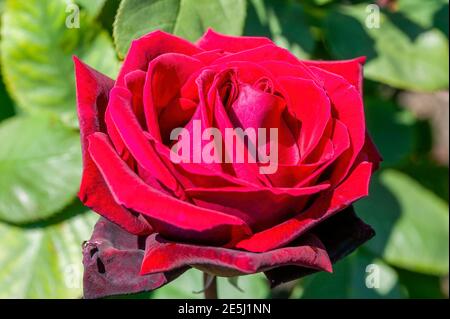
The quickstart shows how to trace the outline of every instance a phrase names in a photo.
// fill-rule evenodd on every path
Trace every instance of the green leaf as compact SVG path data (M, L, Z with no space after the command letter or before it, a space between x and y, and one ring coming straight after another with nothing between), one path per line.
M62 222L42 227L34 227L22 228L5 224L0 224L0 298L78 298L82 296L82 267L81 244L90 237L97 216L90 212L85 212ZM80 207L71 209L78 211Z
M395 266L409 270L434 275L443 275L449 272L449 223L448 204L431 192L403 173L389 169L375 176L375 180L372 182L370 196L356 203L356 209L361 218L373 227L377 234L372 240L367 243L366 247L379 256L383 257L387 262Z
M262 273L258 273L258 274L235 277L238 278L238 289L233 282L225 278L219 278L218 283L218 290L219 298L228 299L244 299L248 298L255 299L261 299L268 298L270 294L270 290L268 282L264 275Z
M344 59L359 56L367 56L367 63L365 67L365 76L370 79L385 83L398 88L423 91L431 91L448 88L449 68L448 60L449 52L448 37L436 27L432 26L425 27L410 19L402 11L395 14L381 12L379 27L368 27L365 21L370 21L376 12L367 11L367 4L337 7L329 12L324 23L326 41L333 55L337 58ZM427 6L428 2L421 1L423 7Z
M426 275L415 272L412 272L400 269L398 270L399 282L402 287L406 290L408 294L408 298L417 299L431 298L436 299L445 297L442 290L441 283L441 278L434 276Z
M403 298L405 296L398 283L398 276L395 270L381 260L359 250L355 253L334 265L333 273L319 273L310 277L305 279L304 286L294 290L292 298L336 299L367 298L375 299L384 298Z
M312 35L310 28L306 22L306 16L304 12L303 7L300 3L294 3L282 0L250 0L249 3L247 17L245 27L245 35L258 36L265 36L271 38L276 44L289 50L300 58L308 58L312 53L315 46L315 40Z
M404 109L400 109L395 103L378 98L368 97L365 101L366 121L369 132L383 157L383 166L392 166L399 163L410 155L414 148L414 123L413 115L408 111ZM395 139L391 138L395 135Z
M217 277L218 297L221 298L231 298L233 299L248 298L256 299L267 298L270 292L267 281L262 274L254 274L256 275L239 276L239 286L242 290L241 292L229 282L227 278L221 277ZM179 299L199 299L203 298L203 293L196 293L204 290L203 285L202 272L195 269L191 269L172 282L161 288L154 291L151 298L162 299L172 298Z
M13 104L13 102L6 91L6 89L2 79L0 75L0 122L5 119L11 117L15 114L15 110Z
M2 23L1 60L6 86L20 108L27 112L36 113L46 112L57 113L67 123L76 127L76 118L75 87L72 55L76 55L93 67L109 76L113 76L117 73L118 64L112 44L108 35L103 31L81 10L79 28L68 28L65 22L76 22L76 10L71 10L66 0L39 0L17 1L7 1Z
M203 299L203 293L195 293L203 290L202 272L195 269L191 269L186 272L178 278L165 286L154 291L151 298L158 299Z
M10 222L17 223L31 222L48 217L70 203L78 190L81 172L81 160L79 136L76 132L66 127L56 119L43 117L14 117L3 122L0 126L0 219Z
M75 2L88 12L91 16L95 17L99 15L103 7L107 1L108 0L75 0Z
M150 0L146 1L138 0L122 0L116 19L114 27L114 37L117 50L121 57L125 56L132 40L136 39L148 33L159 29L182 37L191 41L195 41L210 27L219 32L234 35L241 35L245 20L246 4L245 0Z

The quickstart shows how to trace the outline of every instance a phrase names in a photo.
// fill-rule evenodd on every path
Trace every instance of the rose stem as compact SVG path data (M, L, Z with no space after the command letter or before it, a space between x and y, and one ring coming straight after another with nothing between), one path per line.
M212 280L209 274L203 272L204 295L206 300L207 299L218 299L217 286L217 281L215 276Z

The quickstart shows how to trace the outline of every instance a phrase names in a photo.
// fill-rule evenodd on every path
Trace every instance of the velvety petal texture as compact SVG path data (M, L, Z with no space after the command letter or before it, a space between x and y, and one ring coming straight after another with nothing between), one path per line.
M84 246L84 297L91 298L156 289L191 267L219 276L233 276L264 272L273 286L316 271L332 271L332 264L373 236L371 228L356 217L351 204L367 195L372 172L380 166L381 158L366 129L362 93L364 58L342 61L302 61L267 38L226 36L209 29L196 44L158 30L133 41L115 82L74 57L83 159L83 175L79 195L84 204L103 216L97 224L93 236Z

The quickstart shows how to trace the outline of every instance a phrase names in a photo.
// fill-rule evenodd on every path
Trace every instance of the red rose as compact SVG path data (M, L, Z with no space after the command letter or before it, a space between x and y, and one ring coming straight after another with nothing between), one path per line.
M151 33L133 42L115 82L90 68L75 58L78 106L83 151L84 169L79 196L83 203L106 218L99 221L92 238L84 248L85 280L85 297L91 297L153 289L162 285L189 267L194 267L216 275L227 276L265 272L274 285L318 270L331 271L331 263L344 256L373 235L373 231L353 214L351 203L367 195L370 176L381 160L366 131L361 91L363 58L348 61L326 62L301 61L266 38L224 36L210 30L195 45L177 37L159 31ZM171 131L181 127L193 134L196 121L203 128L215 128L223 134L226 129L276 128L278 133L278 154L275 173L265 175L258 169L266 165L258 161L206 163L195 161L196 151L189 152L187 161L173 162ZM242 141L247 149L255 142L251 137Z

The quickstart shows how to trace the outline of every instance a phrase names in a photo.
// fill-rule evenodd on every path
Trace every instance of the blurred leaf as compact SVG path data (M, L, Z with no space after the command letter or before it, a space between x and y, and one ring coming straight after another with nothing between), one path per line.
M226 278L218 278L218 292L219 298L226 299L244 299L242 298L259 299L268 298L270 291L269 285L267 280L262 273L258 273L258 274L235 277L238 278L238 285L239 289L231 282Z
M268 297L270 290L264 275L260 274L254 274L256 275L240 276L239 279L239 286L243 291L241 292L229 282L227 278L217 277L218 295L220 299L229 298L235 299L246 298L259 299ZM203 290L202 272L195 269L191 269L172 282L161 288L154 291L152 298L161 299L171 298L182 299L203 299L203 293L193 293Z
M93 67L110 76L114 76L118 67L113 46L107 33L101 30L81 11L80 20L80 28L66 28L66 20L70 20L74 12L66 12L67 1L61 0L29 0L27 1L7 1L2 26L1 60L6 86L20 108L28 112L54 112L60 115L65 123L76 126L75 86L72 55L76 55Z
M381 12L380 27L370 28L366 26L366 20L371 18L374 13L366 10L367 4L362 5L344 6L337 7L329 13L325 21L325 35L327 43L335 57L342 59L351 58L358 56L367 56L368 61L365 67L365 76L370 79L382 82L398 88L425 91L430 91L448 88L448 79L449 69L448 58L449 54L448 37L437 28L425 28L409 18L402 12L387 14ZM427 7L428 2L421 1L421 7Z
M399 12L410 20L424 28L428 28L436 26L436 17L442 9L448 9L448 0L436 0L428 1L424 2L423 0L397 0L398 4L398 12ZM447 22L448 20L448 10L447 12Z
M445 298L441 290L441 280L439 277L421 274L404 270L399 270L398 272L400 285L404 287L407 290L409 298L419 299L428 298Z
M265 36L271 38L276 44L289 50L300 58L308 58L312 53L315 46L315 40L312 35L309 27L305 20L307 19L302 6L300 3L294 3L283 0L249 0L248 10L244 33L245 35L260 36Z
M103 7L108 0L75 0L75 2L88 12L91 16L95 17L99 15Z
M427 274L440 275L448 273L449 265L449 223L448 204L403 173L390 169L377 174L371 186L370 196L356 203L356 209L361 218L374 228L377 235L364 246L379 256L381 256L389 263L398 267Z
M191 269L186 272L178 278L170 283L154 291L151 298L158 299L202 299L203 297L203 293L193 293L195 292L203 290L202 272L195 269Z
M42 117L15 117L0 124L0 219L10 222L19 223L34 221L48 217L70 203L76 195L79 185L81 170L81 160L79 136L76 132L67 128L58 121L54 119Z
M119 0L107 0L100 13L98 17L98 21L101 23L103 28L108 31L108 32L112 37L113 30L113 26L116 15L121 1Z
M447 202L449 201L449 167L439 165L428 159L424 158L425 159L415 159L410 161L406 164L401 166L399 169L408 175L416 180L425 187L430 190L443 199Z
M6 91L6 89L3 82L1 75L0 77L0 122L5 119L13 116L15 113L13 102Z
M414 129L412 121L407 119L412 119L412 115L408 111L399 109L397 105L392 102L383 100L379 98L369 97L365 99L366 122L369 132L383 157L383 166L391 166L396 164L405 159L413 151L414 145Z
M136 39L152 31L161 30L180 36L188 40L193 41L197 40L204 32L208 27L212 27L215 31L233 35L240 35L243 29L246 9L246 0L150 0L146 1L138 0L122 0L116 19L114 27L114 37L117 50L121 57L125 56L132 40Z
M301 295L293 295L292 298L316 298L333 299L337 298L341 299L354 298L402 298L404 295L398 283L398 277L396 271L381 260L359 250L359 251L353 254L334 265L333 273L319 273L306 279ZM366 284L366 278L368 283L373 285L373 288L368 288ZM374 276L372 281L368 276Z
M79 298L82 294L82 272L81 247L83 241L89 239L97 216L89 212L78 215L63 222L45 227L37 227L21 228L0 223L0 298Z

